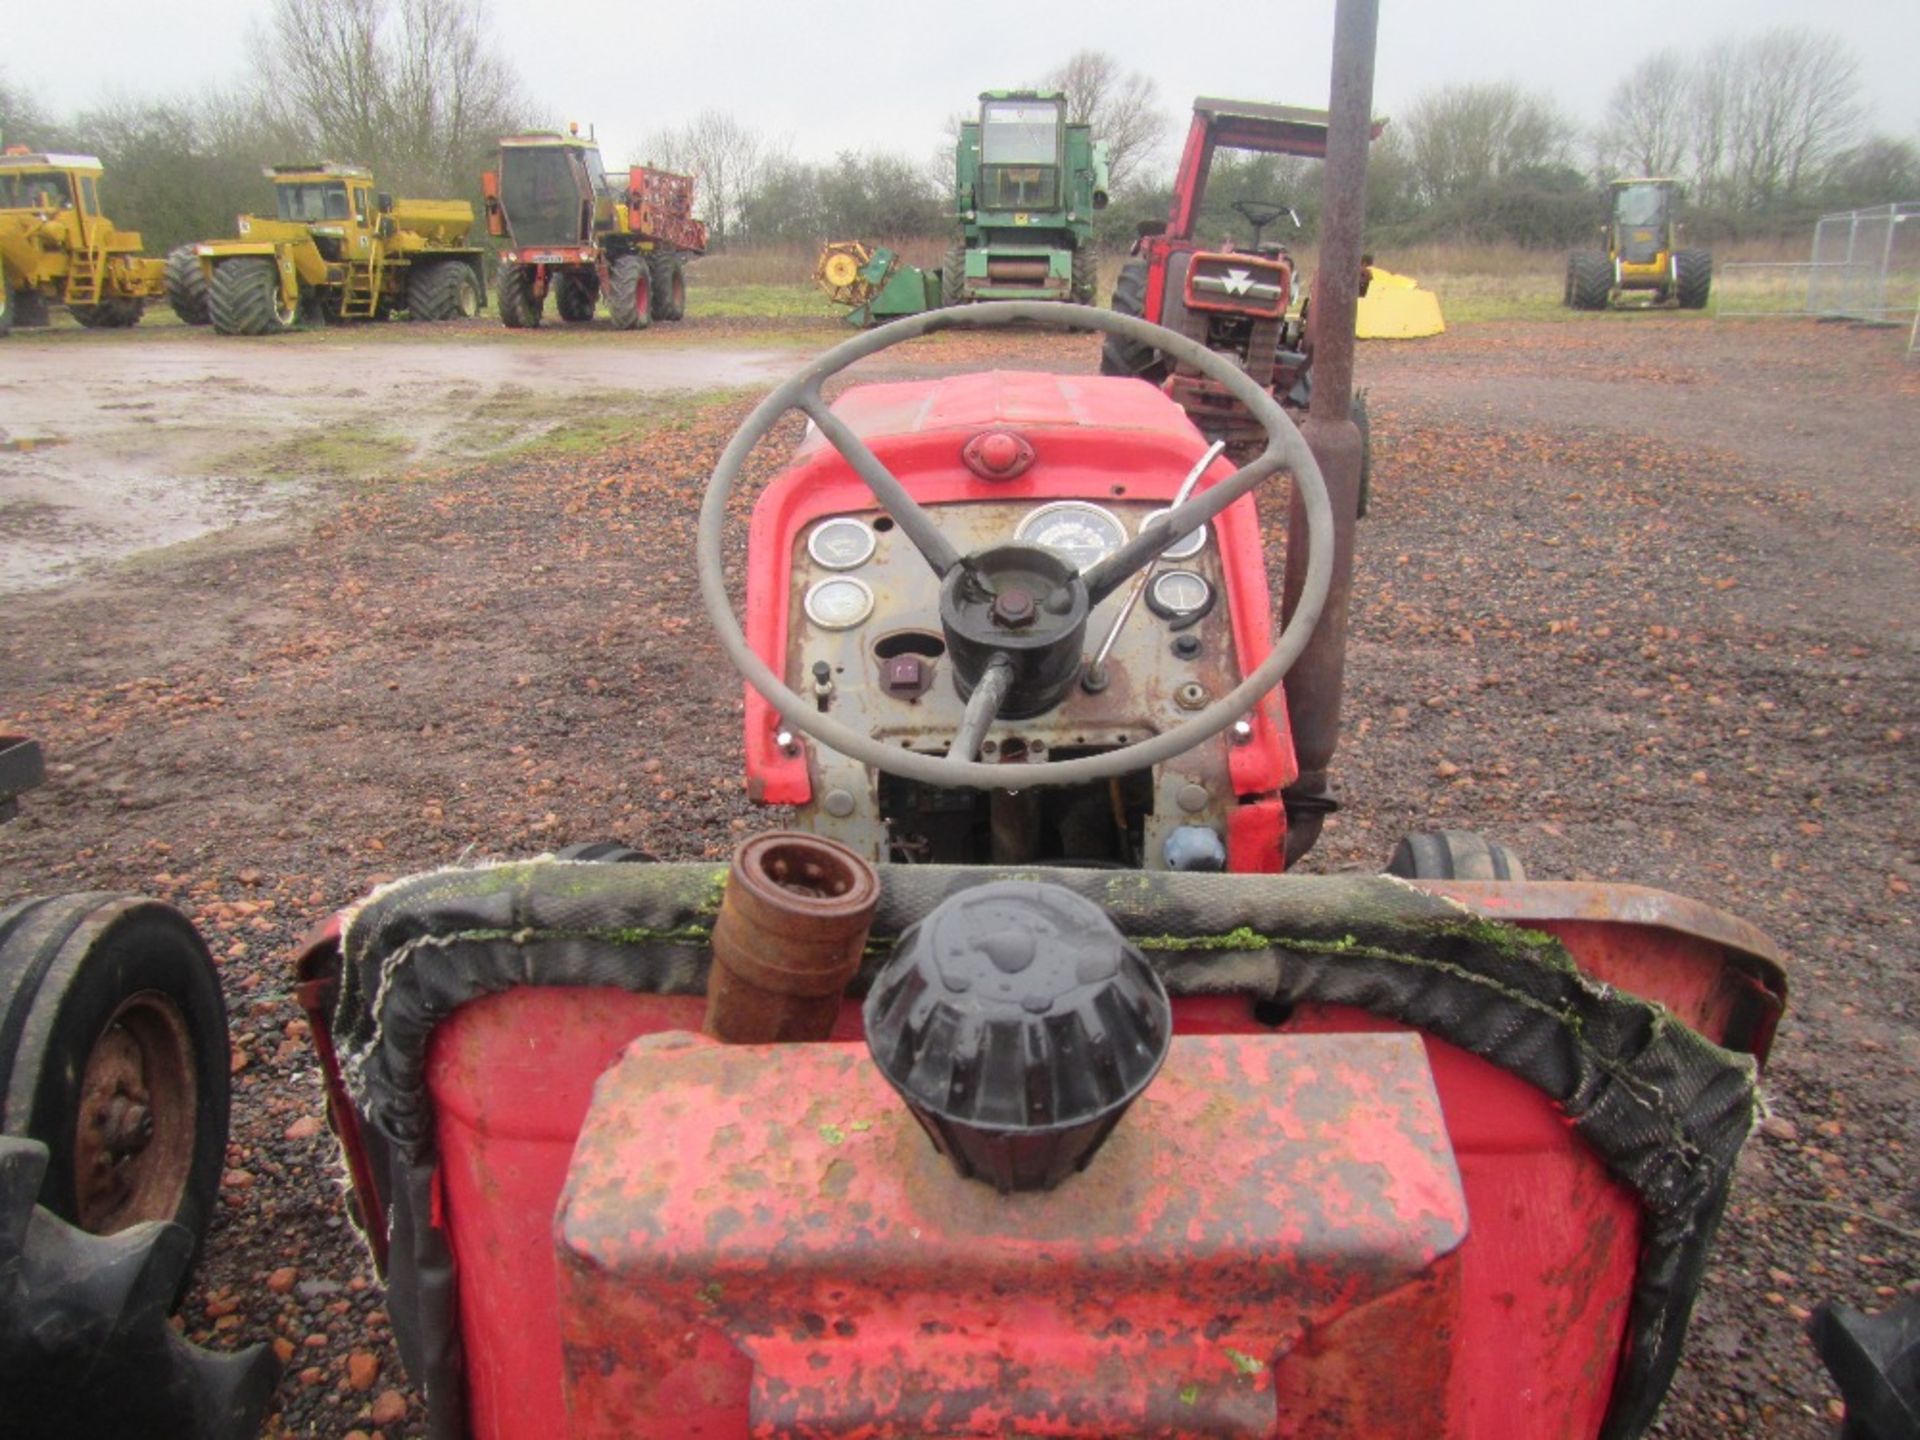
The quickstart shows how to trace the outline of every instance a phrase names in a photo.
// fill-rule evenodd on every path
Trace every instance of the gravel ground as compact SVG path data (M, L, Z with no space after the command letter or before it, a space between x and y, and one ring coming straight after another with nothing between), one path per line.
M1768 1073L1769 1118L1750 1147L1661 1433L1690 1439L1827 1436L1837 1402L1799 1332L1808 1308L1826 1296L1877 1309L1920 1283L1920 1035L1914 997L1916 622L1914 457L1920 454L1920 374L1882 334L1650 315L1577 324L1486 324L1424 343L1361 352L1375 423L1374 511L1361 530L1341 785L1344 800L1309 868L1375 868L1407 828L1471 824L1519 848L1534 874L1648 882L1719 904L1770 931L1793 959L1794 998ZM52 779L0 833L0 897L89 888L141 890L185 907L213 944L232 1006L236 1100L224 1205L183 1317L192 1337L220 1347L270 1340L288 1361L270 1434L414 1436L423 1418L393 1354L379 1287L344 1221L314 1063L288 985L284 955L311 923L380 880L463 857L533 853L575 840L620 837L668 858L720 857L757 820L739 789L738 696L700 617L691 559L692 514L707 471L744 405L692 400L673 421L601 453L452 469L399 483L337 486L298 517L137 559L104 578L10 599L0 646L0 724L44 741ZM926 368L1094 368L1090 339L950 337L913 353Z

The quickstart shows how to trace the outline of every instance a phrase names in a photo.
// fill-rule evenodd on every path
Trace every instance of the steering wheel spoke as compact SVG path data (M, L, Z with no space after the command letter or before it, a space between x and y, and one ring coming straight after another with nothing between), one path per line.
M1011 688L1015 672L1012 664L1005 656L995 656L986 667L969 698L962 718L948 752L949 760L976 761L987 732L1003 705Z
M816 383L803 390L797 402L829 442L868 487L883 508L910 540L938 577L944 578L961 560L961 556L923 507L913 500L908 492L851 427L833 413Z
M1172 508L1160 524L1142 528L1141 532L1081 575L1088 591L1090 604L1096 606L1126 582L1136 572L1149 564L1191 532L1205 524L1280 468L1280 462L1265 452L1222 483Z

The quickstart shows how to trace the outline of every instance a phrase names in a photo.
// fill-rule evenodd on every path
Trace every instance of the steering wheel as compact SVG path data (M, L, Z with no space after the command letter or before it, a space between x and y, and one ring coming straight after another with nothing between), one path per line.
M792 727L834 750L887 773L931 785L1012 790L1115 778L1183 754L1242 718L1277 684L1304 649L1326 601L1332 573L1333 519L1326 486L1311 450L1277 402L1232 362L1176 332L1131 316L1055 302L991 302L930 311L863 333L820 356L764 398L729 441L705 491L697 532L697 570L703 601L724 652L747 681ZM1112 333L1187 363L1231 392L1259 421L1268 437L1265 449L1230 478L1183 503L1083 574L1041 547L1009 542L962 557L931 516L823 398L822 384L864 357L938 331L1004 328L1020 322ZM747 456L780 419L797 408L810 418L942 581L940 612L956 687L968 707L946 757L888 745L831 719L784 683L747 643L727 593L721 544L730 497ZM1059 761L988 765L972 757L994 718L1031 718L1060 704L1078 680L1090 611L1169 547L1284 467L1292 472L1305 506L1308 565L1298 604L1265 660L1230 693L1167 731L1099 755Z

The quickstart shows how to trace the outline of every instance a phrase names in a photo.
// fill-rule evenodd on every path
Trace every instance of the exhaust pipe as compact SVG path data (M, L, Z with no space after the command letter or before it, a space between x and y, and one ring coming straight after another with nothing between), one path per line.
M1289 867L1316 843L1326 813L1335 808L1327 778L1339 736L1362 441L1351 415L1355 341L1379 0L1338 0L1336 9L1319 259L1311 306L1313 357L1311 406L1302 430L1325 478L1335 520L1333 578L1319 624L1284 682L1300 774L1284 794L1289 822L1286 861ZM1287 557L1282 614L1290 620L1304 584L1307 557L1302 546L1291 546ZM1305 509L1296 491L1290 510L1289 535L1306 535Z

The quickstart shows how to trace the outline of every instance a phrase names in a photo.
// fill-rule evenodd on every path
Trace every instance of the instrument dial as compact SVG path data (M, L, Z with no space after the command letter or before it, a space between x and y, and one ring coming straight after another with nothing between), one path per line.
M1175 561L1189 559L1198 554L1206 547L1208 536L1207 526L1203 524L1178 539L1161 554L1161 558ZM1164 522L1164 518L1171 513L1169 509L1161 509L1150 513L1141 520L1141 533L1145 532L1148 528Z
M821 580L809 589L804 600L805 613L817 627L828 630L844 630L856 627L868 620L876 604L872 590L861 580L843 575Z
M878 542L874 530L863 522L852 517L842 516L829 519L816 526L808 537L807 547L809 555L815 563L823 568L835 570L851 570L863 564L872 557Z
M1096 505L1078 501L1064 501L1041 506L1023 518L1016 530L1016 540L1046 549L1083 572L1118 550L1128 537L1124 524L1112 513Z
M1203 614L1211 605L1213 598L1212 586L1204 577L1190 570L1172 570L1157 575L1149 588L1148 597L1150 609L1164 618L1180 620Z

